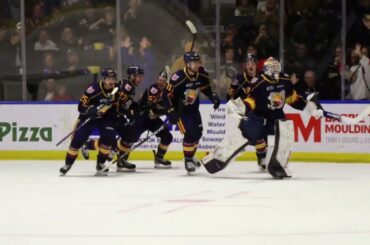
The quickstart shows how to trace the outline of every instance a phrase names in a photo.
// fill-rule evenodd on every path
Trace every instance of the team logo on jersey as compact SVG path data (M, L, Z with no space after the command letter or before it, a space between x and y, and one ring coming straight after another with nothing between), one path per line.
M198 90L191 89L187 89L185 92L185 97L184 104L186 105L190 105L194 104L194 103L196 100L198 96Z
M92 86L88 87L89 88L85 91L89 94L91 94L95 92L95 88L94 90L93 86Z
M176 73L172 75L174 76L171 77L171 80L175 81L179 79L179 77Z
M127 83L124 88L125 88L126 91L130 92L132 90L132 86L131 85Z
M153 87L150 89L150 93L153 94L157 94L159 91L157 88Z
M285 90L278 92L271 92L268 97L270 104L268 104L268 108L273 110L278 109L282 109L284 106L286 97L285 94Z

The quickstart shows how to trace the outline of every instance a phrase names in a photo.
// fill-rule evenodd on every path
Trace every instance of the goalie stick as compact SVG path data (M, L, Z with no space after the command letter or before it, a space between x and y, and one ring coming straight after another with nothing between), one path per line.
M72 135L77 131L80 129L90 121L91 121L91 118L89 118L85 120L81 125L74 129L59 141L56 145L57 147ZM99 112L104 113L113 105L111 104L110 104L102 107L99 111ZM118 90L118 87L117 87L113 89L109 96L113 96Z
M322 106L319 101L316 93L312 93L314 94L310 94L307 98L307 100L312 102L316 104L317 108L322 110L323 112L324 117L338 120L340 122L347 124L353 125L357 124L366 118L370 113L370 106L366 107L359 115L354 118L351 118L346 116L331 112L325 110Z

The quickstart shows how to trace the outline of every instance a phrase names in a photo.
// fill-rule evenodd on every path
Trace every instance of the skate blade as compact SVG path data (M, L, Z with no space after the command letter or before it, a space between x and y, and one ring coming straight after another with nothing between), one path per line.
M266 168L260 167L259 168L259 172L262 173L266 173L267 172Z
M170 165L165 166L167 165L157 165L157 164L153 167L156 169L169 169L173 167Z
M61 177L63 177L67 174L65 173L59 173L60 178Z
M194 176L195 175L195 171L187 171L187 175L190 176Z
M97 177L109 176L108 175L108 173L107 172L97 171L95 175Z
M117 167L116 172L121 173L127 173L136 172L136 169L118 169Z

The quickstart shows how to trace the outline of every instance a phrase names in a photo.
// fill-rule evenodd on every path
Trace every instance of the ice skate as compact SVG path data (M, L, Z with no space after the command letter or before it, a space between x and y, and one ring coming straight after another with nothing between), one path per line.
M117 167L116 172L135 172L136 170L136 165L131 163L124 159L122 159L117 162Z

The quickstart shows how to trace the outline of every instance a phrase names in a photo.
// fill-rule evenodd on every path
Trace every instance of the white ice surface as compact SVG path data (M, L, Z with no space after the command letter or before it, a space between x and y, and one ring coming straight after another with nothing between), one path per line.
M290 166L294 178L286 180L273 180L269 175L257 172L257 166L253 163L234 163L222 172L213 176L206 173L203 169L199 170L196 176L186 176L182 164L176 163L172 170L155 170L150 162L137 162L138 168L137 173L113 173L107 177L93 177L95 166L93 162L76 162L67 177L58 177L58 170L63 161L0 161L0 245L36 245L127 244L195 245L222 244L256 244L339 245L344 244L348 245L370 244L370 165L362 164L343 164L294 163Z

